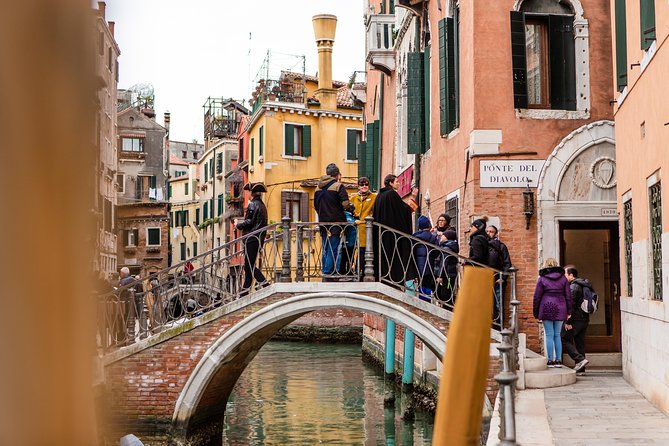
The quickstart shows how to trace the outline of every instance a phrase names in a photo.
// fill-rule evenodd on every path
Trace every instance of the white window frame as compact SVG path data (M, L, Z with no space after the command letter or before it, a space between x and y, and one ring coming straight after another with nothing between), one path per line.
M137 247L138 245L138 240L132 240L132 244L130 243L131 239L134 239L134 232L136 228L131 228L127 230L127 237L124 243L126 247Z
M290 125L302 127L308 126L311 124L308 124L293 122L284 121L283 130L282 158L288 159L301 160L308 160L308 157L300 155L286 155L285 139L286 129L286 125ZM311 141L313 142L313 137ZM301 145L301 140L300 143ZM312 145L313 148L313 143Z
M121 151L125 153L145 153L145 149L144 145L145 141L145 138L141 137L129 137L121 136ZM124 142L127 140L132 141L138 140L136 141L140 141L140 150L125 150L125 146Z
M146 245L148 247L158 247L162 246L162 232L160 227L147 227L146 229L145 227ZM159 243L157 244L150 244L149 241L149 230L153 230L151 229L157 229L159 234Z

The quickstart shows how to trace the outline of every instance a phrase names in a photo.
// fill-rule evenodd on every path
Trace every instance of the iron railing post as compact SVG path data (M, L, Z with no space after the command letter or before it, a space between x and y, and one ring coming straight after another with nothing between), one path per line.
M365 220L366 242L364 260L364 282L375 282L373 259L374 259L373 236L373 217L367 216Z
M145 303L146 289L136 298L136 302L138 312L139 324L139 339L145 339L148 335L148 314Z
M518 348L519 328L519 310L520 302L517 298L516 287L517 268L511 267L509 271L511 275L510 298L510 328L513 332L512 337L512 361L513 371L516 372L520 369L519 364Z
M304 272L303 265L304 261L303 244L303 225L298 223L296 227L296 282L302 282L304 279Z
M510 342L513 331L505 328L502 332L502 342L498 348L501 357L502 369L500 373L495 376L499 388L500 398L499 410L500 418L499 441L498 445L503 446L507 446L516 445L515 415L514 398L513 389L518 378L517 374L511 370L510 359L512 347Z
M135 326L136 314L135 307L136 309L135 298L135 292L134 288L127 289L128 295L127 293L128 298L125 302L127 312L126 329L126 344L129 345L135 342Z
M291 282L291 243L290 224L291 218L285 215L282 219L283 240L282 253L282 261L281 282Z

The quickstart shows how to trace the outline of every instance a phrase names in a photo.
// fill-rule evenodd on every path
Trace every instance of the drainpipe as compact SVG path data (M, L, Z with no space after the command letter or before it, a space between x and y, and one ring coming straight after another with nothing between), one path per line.
M419 188L419 193L416 199L418 206L414 215L414 226L417 227L417 220L421 213L421 195L420 191L421 165L421 154L417 153L415 156L414 165L414 178L415 186ZM420 51L420 17L416 15L415 20L415 47L416 51ZM425 127L429 125L429 123L425 123Z
M381 73L380 81L379 116L379 142L378 159L379 161L378 166L376 166L378 172L378 188L379 190L382 186L383 177L384 179L382 168L382 155L383 137L382 139L383 131L383 126L384 94L385 74Z

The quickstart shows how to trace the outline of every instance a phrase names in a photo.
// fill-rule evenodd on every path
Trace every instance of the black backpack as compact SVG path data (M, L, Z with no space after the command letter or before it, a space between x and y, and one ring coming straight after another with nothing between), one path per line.
M504 270L504 257L503 252L501 248L496 240L490 240L488 244L489 248L488 265L493 268L500 270Z
M582 290L583 300L582 300L580 308L584 313L590 314L595 313L598 307L598 296L596 292L591 288L583 285Z

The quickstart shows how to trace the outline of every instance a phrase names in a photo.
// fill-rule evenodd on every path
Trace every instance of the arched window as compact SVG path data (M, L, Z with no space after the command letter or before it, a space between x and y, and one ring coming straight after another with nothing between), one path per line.
M587 58L587 21L583 19L580 4L577 0L517 0L515 10L511 12L511 28L514 93L514 108L519 109L535 109L588 112L589 107L589 78ZM576 51L585 47L586 51Z

